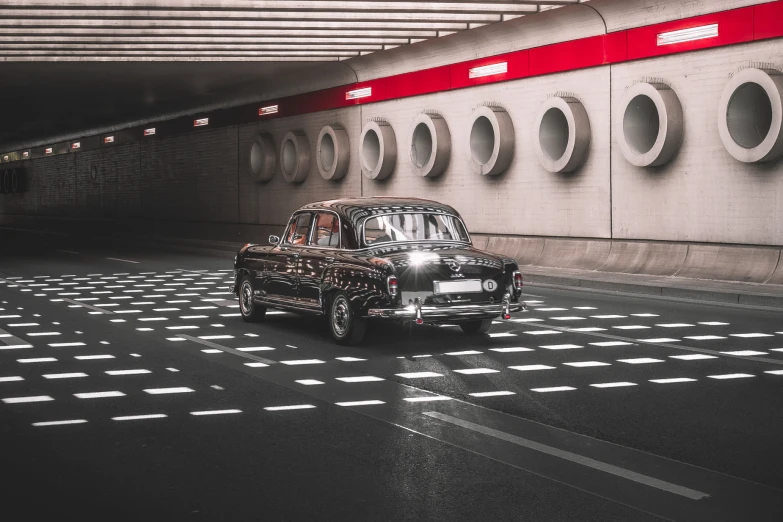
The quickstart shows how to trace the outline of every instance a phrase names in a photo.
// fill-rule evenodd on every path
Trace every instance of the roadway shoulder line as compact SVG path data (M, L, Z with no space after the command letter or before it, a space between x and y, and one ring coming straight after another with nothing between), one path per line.
M708 494L651 477L567 451L562 450L491 428L434 411L428 411L421 414L455 425L549 455L566 460L629 480L688 498L692 500L699 500L709 497Z

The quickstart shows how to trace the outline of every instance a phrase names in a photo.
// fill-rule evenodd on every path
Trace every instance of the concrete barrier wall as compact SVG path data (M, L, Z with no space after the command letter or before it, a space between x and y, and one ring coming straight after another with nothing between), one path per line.
M776 249L703 245L691 245L688 250L688 254L682 267L676 274L677 276L704 279L713 279L761 283L768 281L777 267L780 257L780 251Z

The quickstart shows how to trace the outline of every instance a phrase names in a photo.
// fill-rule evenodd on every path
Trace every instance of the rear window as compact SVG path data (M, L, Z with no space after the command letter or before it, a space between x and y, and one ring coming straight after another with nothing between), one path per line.
M365 246L370 246L388 243L430 241L436 242L441 241L469 242L468 234L461 220L455 216L446 214L422 213L399 213L382 215L368 218L364 221L363 232L363 238Z

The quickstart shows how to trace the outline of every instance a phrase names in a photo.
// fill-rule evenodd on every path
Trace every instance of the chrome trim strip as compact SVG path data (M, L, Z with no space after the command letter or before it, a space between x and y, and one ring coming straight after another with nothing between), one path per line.
M398 318L413 319L419 316L426 322L436 320L455 320L479 316L501 316L506 310L510 313L523 311L527 311L526 305L522 303L501 303L466 305L438 306L411 306L393 309L369 309L366 317L379 318Z

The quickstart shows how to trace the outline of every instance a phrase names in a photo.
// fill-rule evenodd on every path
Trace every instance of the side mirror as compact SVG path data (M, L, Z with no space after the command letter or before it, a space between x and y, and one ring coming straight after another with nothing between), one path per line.
M279 237L274 235L270 235L269 238L269 243L272 245L277 245L280 243L280 239Z

